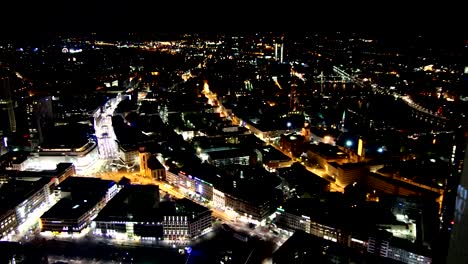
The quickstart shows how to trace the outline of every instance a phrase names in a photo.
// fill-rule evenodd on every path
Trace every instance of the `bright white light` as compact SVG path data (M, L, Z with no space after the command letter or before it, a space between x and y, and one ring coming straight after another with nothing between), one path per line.
M382 153L384 152L382 151L384 151L382 147L381 147L377 149L377 152Z
M354 144L353 143L351 140L347 140L346 142L346 146L349 147L350 147Z
M82 52L82 49L72 49L74 48L71 49L70 48L68 52L72 54L74 53L78 53Z
M287 122L287 126L289 129L292 125L292 123L291 122Z

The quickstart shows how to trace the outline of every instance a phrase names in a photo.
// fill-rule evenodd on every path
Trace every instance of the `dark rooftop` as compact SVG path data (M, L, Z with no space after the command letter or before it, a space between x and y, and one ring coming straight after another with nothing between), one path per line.
M262 153L262 159L264 163L270 161L289 161L290 159L289 157L281 152L275 148L269 145L266 146L258 148L261 153Z
M29 154L28 152L20 151L10 151L1 156L0 157L0 165L5 165L9 163L14 164L19 164L23 162L27 159Z
M375 224L403 224L397 221L395 217L391 212L389 208L384 207L378 203L369 202L356 207L349 207L341 194L329 193L326 195L321 195L320 197L308 198L295 198L287 200L281 208L285 211L300 216L305 216L310 217L311 221L335 227L346 228L346 229L359 232L364 230L375 229ZM348 219L345 222L341 219Z
M246 156L250 156L254 155L254 153L252 149L244 148L231 148L233 149L228 149L216 150L208 151L207 153L213 161L214 160L241 157Z
M21 180L12 180L0 186L0 214L3 214L5 211L10 210L17 206L29 197L43 188L43 187L52 180L49 178L39 178L37 179L32 179L27 181Z
M338 258L348 261L351 257L358 258L357 254L352 254L351 250L337 244L306 233L303 231L296 231L273 255L273 263L279 264L304 263L331 263L332 259L336 260ZM358 257L362 259L362 256Z
M176 209L176 214L187 215L194 214L196 215L205 212L209 210L208 208L198 204L186 198L184 198L176 201L175 207Z
M94 207L100 200L95 197L88 199L72 199L64 198L59 201L51 208L40 217L43 219L69 219L71 220L80 218L84 214Z
M91 199L94 197L98 198L102 198L106 193L110 187L116 183L110 180L103 180L99 178L79 177L69 177L56 187L63 192L71 192L73 199L80 197L84 199Z
M320 143L318 144L309 144L308 149L308 150L326 158L346 158L347 154L337 147L329 144Z
M155 155L151 155L148 159L147 161L147 165L149 169L153 170L158 169L164 169L164 167L159 161L156 157Z
M161 221L161 215L157 207L159 201L158 196L154 196L151 194L159 193L159 187L156 185L129 185L124 188L111 200L107 204L100 212L96 218L96 221L106 221L134 219L136 221L145 221L149 220L154 221ZM142 194L146 200L143 204L140 199L138 199ZM132 197L136 197L136 199L132 199ZM151 195L144 195L149 194Z

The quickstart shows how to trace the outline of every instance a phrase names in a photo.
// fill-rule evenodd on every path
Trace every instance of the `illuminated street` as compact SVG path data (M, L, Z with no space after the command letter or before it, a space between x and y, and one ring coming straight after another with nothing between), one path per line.
M210 91L208 82L204 82L203 93L205 95L209 102L212 106L217 106L217 111L225 116L229 116L225 109L219 101L216 94ZM293 160L297 160L290 153L280 148L280 147L273 143L267 142L270 140L258 136L252 129L249 125L245 124L244 127L250 130L256 136L267 144L272 146L279 151ZM311 168L310 166L304 165L306 169L323 178L329 181L326 173L324 169ZM340 186L334 182L330 182L331 191L338 192L344 192L344 188ZM231 117L232 120L240 120L232 112Z
M468 221L464 210L468 201L468 91L468 40L463 33L436 30L430 22L428 32L380 31L372 32L283 32L279 31L205 32L98 32L17 32L0 38L0 242L0 263L119 263L226 264L357 263L452 264L467 263Z

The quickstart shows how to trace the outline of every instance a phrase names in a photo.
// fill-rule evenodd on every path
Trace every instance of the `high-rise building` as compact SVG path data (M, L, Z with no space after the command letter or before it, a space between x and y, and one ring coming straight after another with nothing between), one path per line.
M447 264L464 263L468 263L468 252L465 247L468 243L468 179L468 131L464 129L455 134L455 144L453 145L451 159L452 172L447 183L447 189L444 196L444 202L442 212L442 231L450 231L450 240L447 259Z
M45 96L43 97L30 97L26 99L28 100L23 100L24 104L26 117L28 125L30 135L34 145L42 143L43 135L47 133L47 129L53 126L53 117L52 96Z
M0 120L3 120L0 123L0 135L5 135L16 131L16 121L14 109L14 102L12 99L12 94L10 84L11 78L7 76L0 76Z
M283 63L284 59L284 44L282 43L276 43L274 44L275 50L275 60L281 62L279 63Z

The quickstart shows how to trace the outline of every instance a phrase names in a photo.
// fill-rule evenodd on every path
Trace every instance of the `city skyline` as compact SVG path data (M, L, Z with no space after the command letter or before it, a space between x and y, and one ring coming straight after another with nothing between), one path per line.
M49 262L98 259L112 263L159 263L159 254L179 263L293 263L315 259L347 263L457 263L448 257L466 236L459 223L463 223L466 141L463 136L468 125L468 64L468 37L461 34L405 32L222 32L149 32L38 32L17 36L5 34L0 41L0 146L0 238L6 247L17 247L13 255L6 254L5 259L19 263L33 257ZM78 245L94 248L88 252L71 249ZM154 258L144 251L150 248L156 250ZM113 252L104 256L98 252Z

